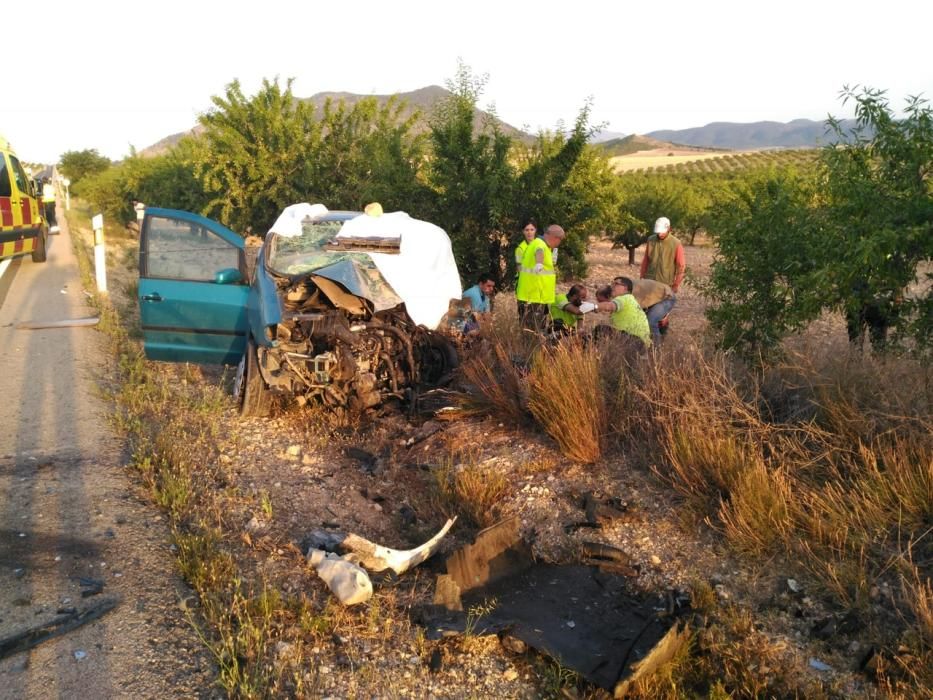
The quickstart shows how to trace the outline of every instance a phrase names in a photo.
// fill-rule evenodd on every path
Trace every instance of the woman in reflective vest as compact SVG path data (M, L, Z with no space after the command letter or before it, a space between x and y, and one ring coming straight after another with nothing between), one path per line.
M540 331L544 330L548 322L548 306L554 302L556 294L556 272L551 251L559 246L565 235L564 229L557 225L550 225L541 239L536 238L528 244L521 263L516 294L517 301L525 303L525 312L521 321L524 327Z

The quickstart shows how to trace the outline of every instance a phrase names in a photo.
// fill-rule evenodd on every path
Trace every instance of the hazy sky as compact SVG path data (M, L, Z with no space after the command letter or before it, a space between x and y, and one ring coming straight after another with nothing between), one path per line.
M0 89L0 128L23 160L52 162L64 151L94 148L114 159L189 127L231 80L238 77L249 95L265 77L295 77L294 93L301 97L332 90L384 94L444 83L455 75L458 58L489 79L480 106L494 104L502 120L534 130L572 122L587 98L593 97L593 122L606 122L610 130L628 133L698 126L714 121L747 121L849 116L837 97L845 83L887 88L892 104L900 109L907 94L933 95L933 62L930 51L933 4L925 1L849 2L664 1L633 3L580 0L559 3L473 0L469 2L320 2L131 0L111 3L49 0L38 4L13 4L3 9L4 87Z

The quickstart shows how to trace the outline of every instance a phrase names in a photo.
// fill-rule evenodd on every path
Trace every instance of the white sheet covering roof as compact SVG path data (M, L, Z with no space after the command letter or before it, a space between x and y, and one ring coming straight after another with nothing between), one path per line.
M361 215L344 222L337 238L368 237L401 238L399 254L368 253L385 280L405 302L408 313L414 322L435 329L448 309L450 299L460 299L462 292L458 271L449 238L444 230L431 223L415 219L402 211L375 216Z
M288 206L284 209L268 232L285 237L296 237L302 234L302 222L306 217L315 218L328 214L328 209L322 204L299 203Z

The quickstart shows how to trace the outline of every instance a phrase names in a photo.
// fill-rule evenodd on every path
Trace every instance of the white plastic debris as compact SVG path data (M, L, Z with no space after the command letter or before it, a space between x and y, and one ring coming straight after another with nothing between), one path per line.
M390 568L399 575L425 561L436 551L440 542L456 521L456 517L447 521L441 530L425 543L414 549L408 550L395 550L372 542L354 534L348 534L340 546L353 553L346 556L372 571L380 572Z
M330 554L320 550L314 549L309 552L308 557L310 563L316 570L318 575L328 586L341 603L349 606L368 601L373 595L372 583L365 571L355 564L335 554Z

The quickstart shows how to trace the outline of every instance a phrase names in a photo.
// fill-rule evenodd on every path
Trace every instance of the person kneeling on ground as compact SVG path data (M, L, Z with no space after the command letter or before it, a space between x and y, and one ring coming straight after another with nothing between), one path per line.
M649 323L646 315L632 294L633 284L632 280L626 277L621 277L615 279L611 287L603 288L597 295L597 309L611 313L611 325L615 330L638 338L646 348L651 346L651 339Z
M672 289L669 285L650 279L633 280L632 294L645 312L649 325L652 340L653 344L659 344L661 340L660 322L666 318L676 304L676 296ZM621 282L625 277L615 277L612 284Z
M492 276L488 274L483 274L478 279L477 283L463 292L462 299L470 301L472 308L472 313L464 325L464 335L479 330L491 309L491 298L495 289L495 282Z
M556 294L555 301L549 307L549 312L552 323L550 331L562 334L572 332L576 329L578 321L583 317L581 306L587 299L588 291L584 285L575 283L566 294Z

